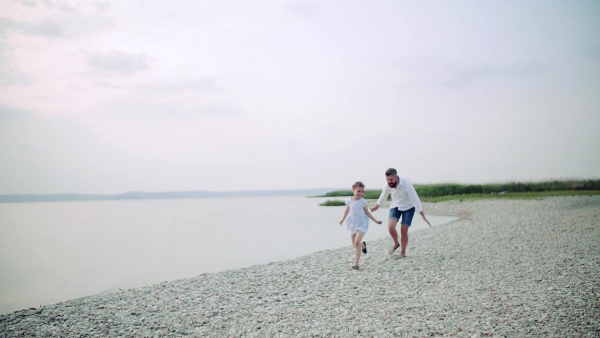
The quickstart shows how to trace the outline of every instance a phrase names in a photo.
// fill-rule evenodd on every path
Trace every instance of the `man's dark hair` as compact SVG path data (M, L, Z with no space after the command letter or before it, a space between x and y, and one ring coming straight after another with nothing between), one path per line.
M396 175L397 175L397 173L396 169L392 168L390 168L386 170L385 175L385 176Z

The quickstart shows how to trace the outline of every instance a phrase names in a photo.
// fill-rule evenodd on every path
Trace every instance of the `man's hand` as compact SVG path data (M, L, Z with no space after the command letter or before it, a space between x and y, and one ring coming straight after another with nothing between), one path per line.
M371 212L375 212L374 211L378 210L379 206L380 205L376 205L370 209Z
M431 227L432 227L431 223L428 221L423 211L420 212L420 213L424 221Z

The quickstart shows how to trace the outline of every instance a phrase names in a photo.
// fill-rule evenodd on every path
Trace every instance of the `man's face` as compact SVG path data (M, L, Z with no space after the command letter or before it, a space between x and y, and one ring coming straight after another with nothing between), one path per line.
M388 184L391 188L395 188L397 186L398 182L398 176L396 175L389 175L391 176L386 176L386 179Z

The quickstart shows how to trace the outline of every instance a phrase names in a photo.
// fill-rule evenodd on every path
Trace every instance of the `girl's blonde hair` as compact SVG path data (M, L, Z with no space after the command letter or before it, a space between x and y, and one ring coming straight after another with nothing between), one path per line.
M352 190L353 190L358 187L365 188L365 185L360 181L355 182L352 186Z

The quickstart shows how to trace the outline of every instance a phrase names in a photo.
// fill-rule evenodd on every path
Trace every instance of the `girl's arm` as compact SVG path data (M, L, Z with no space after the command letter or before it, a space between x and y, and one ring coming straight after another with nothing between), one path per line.
M369 211L367 206L365 206L364 209L365 214L372 220L376 223L378 224L382 224L382 221L378 220L375 219Z
M344 213L342 220L340 221L340 225L342 225L349 212L349 206L347 206Z

